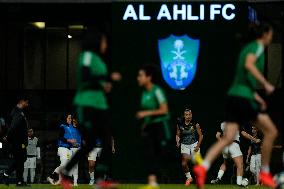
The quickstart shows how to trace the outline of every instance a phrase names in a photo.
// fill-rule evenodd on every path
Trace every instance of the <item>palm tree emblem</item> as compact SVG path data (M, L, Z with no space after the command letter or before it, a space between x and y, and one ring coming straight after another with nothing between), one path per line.
M173 57L174 60L179 59L184 60L182 59L186 59L182 56L185 52L186 54L186 51L181 49L185 48L184 47L184 42L182 40L178 39L179 40L175 40L174 43L174 49L177 49L175 50L170 51L174 54L175 54L175 57Z

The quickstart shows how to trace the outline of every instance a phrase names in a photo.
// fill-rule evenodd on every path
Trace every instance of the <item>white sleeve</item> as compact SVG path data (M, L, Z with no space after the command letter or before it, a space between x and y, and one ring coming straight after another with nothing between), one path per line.
M167 102L164 92L160 89L158 89L155 91L155 95L159 104L162 104Z
M222 122L220 127L221 127L222 132L224 133L225 129L225 122Z
M40 159L41 157L40 151L40 147L35 148L37 149L37 158Z
M259 44L255 55L258 59L259 57L262 53L263 53L264 49L263 45L261 45Z

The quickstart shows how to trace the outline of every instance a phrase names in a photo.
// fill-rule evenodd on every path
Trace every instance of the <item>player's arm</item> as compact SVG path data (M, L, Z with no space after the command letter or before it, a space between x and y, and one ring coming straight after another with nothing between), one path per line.
M112 152L113 153L115 153L116 149L115 148L115 141L113 135L111 138Z
M139 119L141 119L148 116L153 116L164 115L168 113L168 104L166 103L162 103L164 104L160 104L159 108L155 110L139 111L136 116Z
M196 153L198 151L202 142L203 138L202 130L201 129L199 124L197 122L196 127L198 135L199 139L198 137L198 143L195 149Z
M137 118L141 119L148 116L154 116L165 115L169 112L168 105L164 92L161 90L159 89L155 91L155 96L159 104L159 108L154 110L141 111L137 113Z
M94 88L99 88L103 87L101 81L106 81L108 79L107 76L103 75L99 76L93 75L91 72L91 68L88 66L85 65L81 66L81 68L82 80L85 81L90 82Z
M41 157L40 148L38 138L37 140L36 151L37 159L40 159Z
M254 97L257 102L260 106L261 110L264 111L267 109L267 105L263 98L256 92L254 93Z
M244 131L241 131L241 135L245 138L254 142L254 143L258 143L262 141L259 139L254 138L253 136Z
M166 103L162 103L164 104L160 104L159 108L155 110L147 111L145 111L145 116L153 116L164 115L168 113L168 104Z
M247 164L249 164L249 160L251 155L251 146L249 146L249 147L246 160Z
M263 75L258 69L255 64L256 64L257 59L257 55L252 53L251 53L246 56L245 69L247 69L256 80L262 85L263 85L267 93L270 94L274 91L274 86L273 86L267 81Z
M179 147L180 145L180 130L178 125L177 124L176 135L176 146Z
M219 142L221 139L222 133L218 131L217 130L216 136L216 138Z
M10 126L6 137L5 137L7 141L11 141L15 139L14 136L15 138L15 130L17 130L17 128L21 126L22 118L22 116L18 115L14 117L13 118L11 122L11 125Z
M69 143L73 145L76 141L77 140L72 139L68 139L64 137L65 131L63 127L60 127L59 134L59 140L63 141L65 143Z

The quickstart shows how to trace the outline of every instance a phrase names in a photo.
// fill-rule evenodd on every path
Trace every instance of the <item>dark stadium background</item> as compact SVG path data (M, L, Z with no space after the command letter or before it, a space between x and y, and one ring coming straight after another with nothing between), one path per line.
M72 111L72 100L76 87L76 61L80 48L80 42L82 35L82 30L69 28L70 25L80 25L102 27L106 29L110 40L110 50L105 59L111 71L120 71L123 77L121 83L114 83L113 93L109 95L112 113L111 118L117 145L117 153L113 159L113 177L121 181L136 182L145 180L142 150L140 139L140 123L135 118L135 114L139 107L141 91L137 85L136 76L140 67L148 63L159 65L159 60L157 43L158 39L167 37L171 34L179 35L186 34L193 38L199 38L201 43L196 76L192 84L185 91L174 91L164 82L161 76L159 83L167 93L171 115L171 126L174 141L175 120L186 106L192 108L194 120L199 121L204 133L204 141L201 148L202 154L215 140L215 133L223 118L224 95L232 79L238 51L243 44L248 22L248 3L235 3L237 10L235 21L174 21L170 22L160 21L135 21L124 22L122 18L127 3L114 3L112 4L1 4L0 9L0 116L7 117L13 106L18 92L24 92L30 95L30 107L28 111L28 116L31 127L35 128L36 135L40 137L43 154L43 160L41 172L41 180L44 181L46 177L57 165L57 160L55 142L57 135L56 130L63 112ZM179 158L179 153L174 142L169 148L170 154L166 158L169 162L164 177L163 181L176 182L183 179ZM283 28L280 23L281 15L273 14L268 14L270 8L264 4L260 3L250 5L259 11L258 18L274 19L275 33L274 42L283 44ZM283 125L282 119L283 115L281 102L283 97L283 65L281 70L277 72L280 77L274 101L278 101L271 111L278 125ZM157 3L144 3L146 14L152 14L158 10L161 4ZM0 167L4 168L7 161L7 150L5 146L0 152ZM28 23L36 21L46 21L46 29L42 30L33 27ZM279 151L275 150L273 165L274 171L279 170L280 158ZM218 163L214 164L212 171L216 172L221 162L221 158ZM87 170L81 172L81 178L86 178ZM277 10L278 3L270 4ZM72 39L67 38L68 34L72 35ZM265 73L269 75L268 68ZM209 175L210 180L213 175Z

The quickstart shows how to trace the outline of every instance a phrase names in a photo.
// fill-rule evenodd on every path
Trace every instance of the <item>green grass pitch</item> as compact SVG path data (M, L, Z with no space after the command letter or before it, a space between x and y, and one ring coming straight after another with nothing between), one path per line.
M160 187L160 189L195 189L197 188L193 185L186 187L184 185L180 184L161 184ZM241 188L235 185L206 185L206 189L239 189ZM31 186L33 187L26 187L24 188L35 189L59 189L62 187L57 186L53 186L46 184L35 184ZM142 186L145 186L141 184L120 184L118 188L119 189L138 189ZM81 184L77 187L72 187L75 189L96 189L94 188L96 187L83 184ZM266 187L249 185L248 188L249 189L267 189ZM0 189L11 189L16 188L15 185L11 185L8 187L4 185L0 185Z

